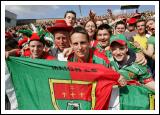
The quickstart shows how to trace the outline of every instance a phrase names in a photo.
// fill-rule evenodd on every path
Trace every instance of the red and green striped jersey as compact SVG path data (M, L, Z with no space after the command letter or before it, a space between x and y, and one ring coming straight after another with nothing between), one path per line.
M110 61L109 61L107 56L103 53L105 53L102 49L102 51L98 49L94 48L91 48L89 51L89 58L87 63L90 63L101 64L107 67L110 67ZM79 61L76 57L76 55L75 57L73 52L72 54L68 56L68 61L73 62L79 62Z

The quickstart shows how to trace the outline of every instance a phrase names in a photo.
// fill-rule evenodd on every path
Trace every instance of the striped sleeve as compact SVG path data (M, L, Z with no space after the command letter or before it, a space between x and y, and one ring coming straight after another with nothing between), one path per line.
M138 64L136 64L136 66L139 72L138 73L138 80L143 84L145 84L149 82L153 81L152 75L150 70L147 66L143 66Z

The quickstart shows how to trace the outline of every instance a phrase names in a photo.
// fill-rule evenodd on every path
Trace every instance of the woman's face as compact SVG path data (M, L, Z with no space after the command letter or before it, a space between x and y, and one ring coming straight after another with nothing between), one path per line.
M86 35L81 33L75 33L71 35L71 44L73 48L73 50L75 54L78 58L85 59L86 59L87 56L88 58L89 52L89 42Z
M85 28L90 38L92 38L94 35L96 31L96 27L93 21L91 21L87 22L87 24L85 26Z

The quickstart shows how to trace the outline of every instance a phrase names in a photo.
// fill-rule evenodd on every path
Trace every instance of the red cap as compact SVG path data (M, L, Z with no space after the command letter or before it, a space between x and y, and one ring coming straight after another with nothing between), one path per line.
M65 20L56 20L54 26L48 27L47 30L52 33L54 30L63 30L70 31L74 28L72 26L68 26Z
M127 20L127 23L130 24L135 24L136 22L136 18L131 18Z
M122 45L126 45L126 42L123 40L117 40L113 41L116 42Z
M30 41L31 41L35 40L40 41L40 38L37 33L33 33L31 37L30 36Z

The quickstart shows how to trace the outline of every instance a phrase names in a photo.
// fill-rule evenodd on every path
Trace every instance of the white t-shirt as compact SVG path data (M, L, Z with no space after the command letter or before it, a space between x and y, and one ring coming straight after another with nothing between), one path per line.
M58 53L58 60L61 61L67 61L67 57L64 57L63 53Z

